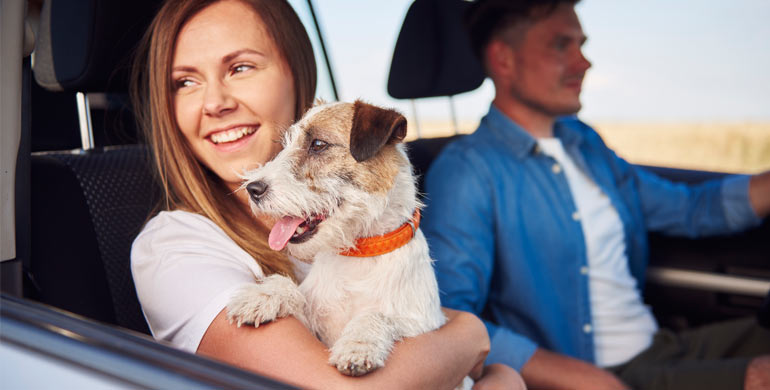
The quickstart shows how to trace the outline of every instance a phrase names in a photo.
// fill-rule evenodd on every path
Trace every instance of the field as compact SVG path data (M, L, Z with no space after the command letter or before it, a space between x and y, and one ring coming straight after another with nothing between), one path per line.
M756 173L770 169L770 122L724 123L614 123L609 122L593 124L607 145L628 161L638 164L710 171L737 173ZM420 137L436 137L454 134L452 122L422 122L420 126ZM473 131L479 122L458 122L459 133L468 133ZM417 138L417 130L414 122L410 121L408 139Z

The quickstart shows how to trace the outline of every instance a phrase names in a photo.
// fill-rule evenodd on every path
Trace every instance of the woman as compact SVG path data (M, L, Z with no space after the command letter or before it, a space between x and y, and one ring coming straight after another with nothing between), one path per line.
M447 310L450 321L437 331L398 343L385 367L361 378L344 377L327 363L328 353L323 345L293 317L256 327L235 327L225 319L225 303L234 289L276 272L293 277L302 273L284 254L270 250L266 241L271 221L252 217L245 192L237 190L241 184L239 173L269 161L282 148L277 141L280 131L297 119L312 103L316 83L315 64L311 44L296 14L285 1L173 0L165 2L145 36L143 53L136 61L132 94L155 160L158 177L164 192L163 211L150 220L135 241L132 250L132 270L139 298L154 336L187 351L199 353L303 387L344 388L452 388L475 366L479 371L490 344L480 320L471 315ZM487 382L515 378L517 374L508 368L492 366L488 369Z

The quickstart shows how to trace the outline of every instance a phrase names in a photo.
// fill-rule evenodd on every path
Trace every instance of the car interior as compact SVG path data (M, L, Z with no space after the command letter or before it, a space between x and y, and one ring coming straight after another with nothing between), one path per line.
M35 32L34 56L25 58L22 69L22 128L16 167L15 209L16 253L13 262L3 262L3 316L27 312L55 322L67 317L75 318L92 333L105 332L100 341L123 340L123 344L152 344L131 277L129 258L131 243L158 205L159 189L153 178L148 151L139 137L128 96L128 76L135 47L158 6L159 0L123 1L58 1L29 1L28 14L40 13L29 28ZM770 223L767 219L756 229L732 236L700 239L673 238L651 233L651 266L644 297L662 325L678 329L730 318L755 315L770 327ZM485 79L481 68L471 52L459 17L466 1L415 0L405 18L394 50L387 90L396 99L448 98L478 88ZM416 173L422 177L442 148L458 136L412 140L407 146ZM645 167L670 180L692 183L723 176L721 172L704 172L658 167ZM226 387L262 380L241 376L240 370L222 365L203 365L197 371L211 370L211 378L229 375L234 382L218 382ZM124 346L126 353L143 354L161 353L153 349L135 350ZM265 388L279 385L265 379ZM189 368L182 376L196 376ZM14 283L12 273L18 273L18 283Z
M31 247L25 286L25 296L81 315L149 334L134 289L127 256L134 236L138 233L157 200L157 193L150 169L146 148L137 143L136 127L128 103L128 84L131 54L148 25L157 2L45 2L42 7L33 68L31 129L30 186ZM84 104L76 105L76 96L83 96ZM37 106L45 115L34 114ZM85 133L85 142L78 142ZM95 96L101 101L94 105Z

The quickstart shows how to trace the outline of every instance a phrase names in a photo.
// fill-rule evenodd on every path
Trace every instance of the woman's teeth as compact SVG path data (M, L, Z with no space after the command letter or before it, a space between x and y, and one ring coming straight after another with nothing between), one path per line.
M242 138L247 135L252 134L256 131L256 127L240 127L229 130L212 134L210 137L212 142L216 144L224 143L228 142L232 142Z

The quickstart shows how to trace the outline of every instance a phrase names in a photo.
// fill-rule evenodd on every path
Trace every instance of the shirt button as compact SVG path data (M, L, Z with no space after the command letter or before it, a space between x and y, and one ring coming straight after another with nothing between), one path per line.
M552 167L552 171L555 175L556 174L560 173L562 169L560 165L558 163L554 163Z
M583 327L584 334L585 333L591 333L592 331L592 326L589 324L585 324Z
M575 221L579 221L580 219L580 217L579 212L575 211L572 215L572 219Z
M584 266L583 265L580 269L580 273L584 275L587 275L589 270L588 271L588 267Z

